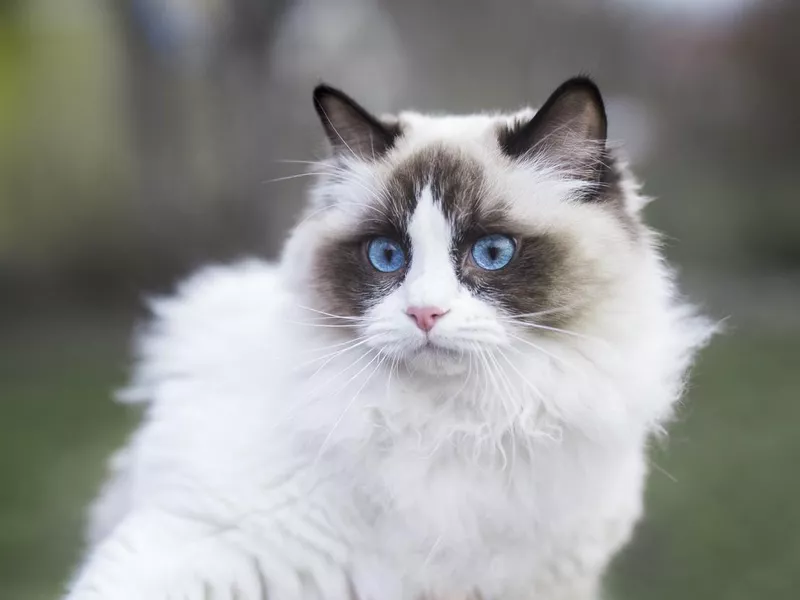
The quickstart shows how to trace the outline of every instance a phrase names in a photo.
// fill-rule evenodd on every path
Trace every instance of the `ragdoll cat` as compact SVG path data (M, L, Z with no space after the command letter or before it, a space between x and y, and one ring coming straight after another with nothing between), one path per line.
M155 321L142 340L139 365L126 397L147 404L146 419L128 447L114 459L114 473L92 510L89 553L67 596L71 600L252 599L289 600L457 600L475 596L499 600L586 600L598 598L604 567L629 538L641 511L648 439L669 419L695 352L711 329L679 300L654 235L641 221L642 198L626 168L606 147L606 113L598 89L588 78L574 78L559 87L537 113L529 109L511 115L429 116L413 113L378 119L335 88L318 86L313 100L333 149L333 157L313 166L318 177L307 213L291 234L279 265L256 261L205 270L183 285L176 297L154 303Z

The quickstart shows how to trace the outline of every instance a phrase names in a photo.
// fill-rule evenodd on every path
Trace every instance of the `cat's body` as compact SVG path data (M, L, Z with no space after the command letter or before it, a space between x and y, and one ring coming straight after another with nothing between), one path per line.
M146 422L116 461L115 473L93 509L91 553L68 595L69 600L199 598L295 600L306 598L383 600L460 599L475 595L498 599L583 600L596 599L605 565L627 540L640 513L647 440L671 414L694 350L707 338L708 328L675 300L670 277L638 215L642 203L626 173L605 152L605 120L596 87L578 79L559 89L535 118L530 111L513 117L431 118L410 114L382 124L338 92L321 87L314 99L337 153L315 193L313 205L289 241L279 266L254 262L206 270L187 282L176 297L155 304L156 322L143 339L141 363L128 396L149 403Z

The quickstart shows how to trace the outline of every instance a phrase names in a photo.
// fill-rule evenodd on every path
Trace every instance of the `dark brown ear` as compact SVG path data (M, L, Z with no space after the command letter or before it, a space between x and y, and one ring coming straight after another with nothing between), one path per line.
M313 96L315 107L335 154L349 155L368 160L378 158L384 154L393 146L396 139L400 134L398 125L383 123L348 96L339 90L322 83L315 88Z
M499 143L504 153L513 158L534 157L539 156L546 158L581 177L594 175L598 161L602 162L606 152L607 121L603 100L597 85L587 77L575 77L560 85L531 119L502 129L499 133Z

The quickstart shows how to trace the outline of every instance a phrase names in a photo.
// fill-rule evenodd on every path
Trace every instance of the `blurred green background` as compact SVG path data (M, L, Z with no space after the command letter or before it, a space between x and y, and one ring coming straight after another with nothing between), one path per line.
M324 151L309 95L319 78L342 87L378 112L405 108L459 112L540 103L560 81L578 72L591 72L607 95L612 137L622 141L655 201L648 209L650 221L666 233L667 252L680 269L685 288L716 318L726 318L727 331L704 353L670 437L653 445L647 516L609 576L609 596L621 600L786 599L800 597L800 290L800 203L797 171L800 164L800 2L775 0L495 0L0 0L0 599L55 599L80 554L83 511L102 477L105 459L136 423L137 414L110 401L113 390L125 381L130 331L144 316L142 298L171 290L174 282L200 264L248 255L273 256L302 204L303 178L265 183L301 172L281 160L313 160Z

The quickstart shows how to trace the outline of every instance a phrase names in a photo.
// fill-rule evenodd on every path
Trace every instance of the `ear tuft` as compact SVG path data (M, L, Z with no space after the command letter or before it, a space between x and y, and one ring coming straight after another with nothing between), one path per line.
M320 84L314 90L313 97L314 105L329 141L336 154L349 155L366 160L376 159L386 153L394 144L396 139L401 133L398 125L382 122L343 92L326 84Z

